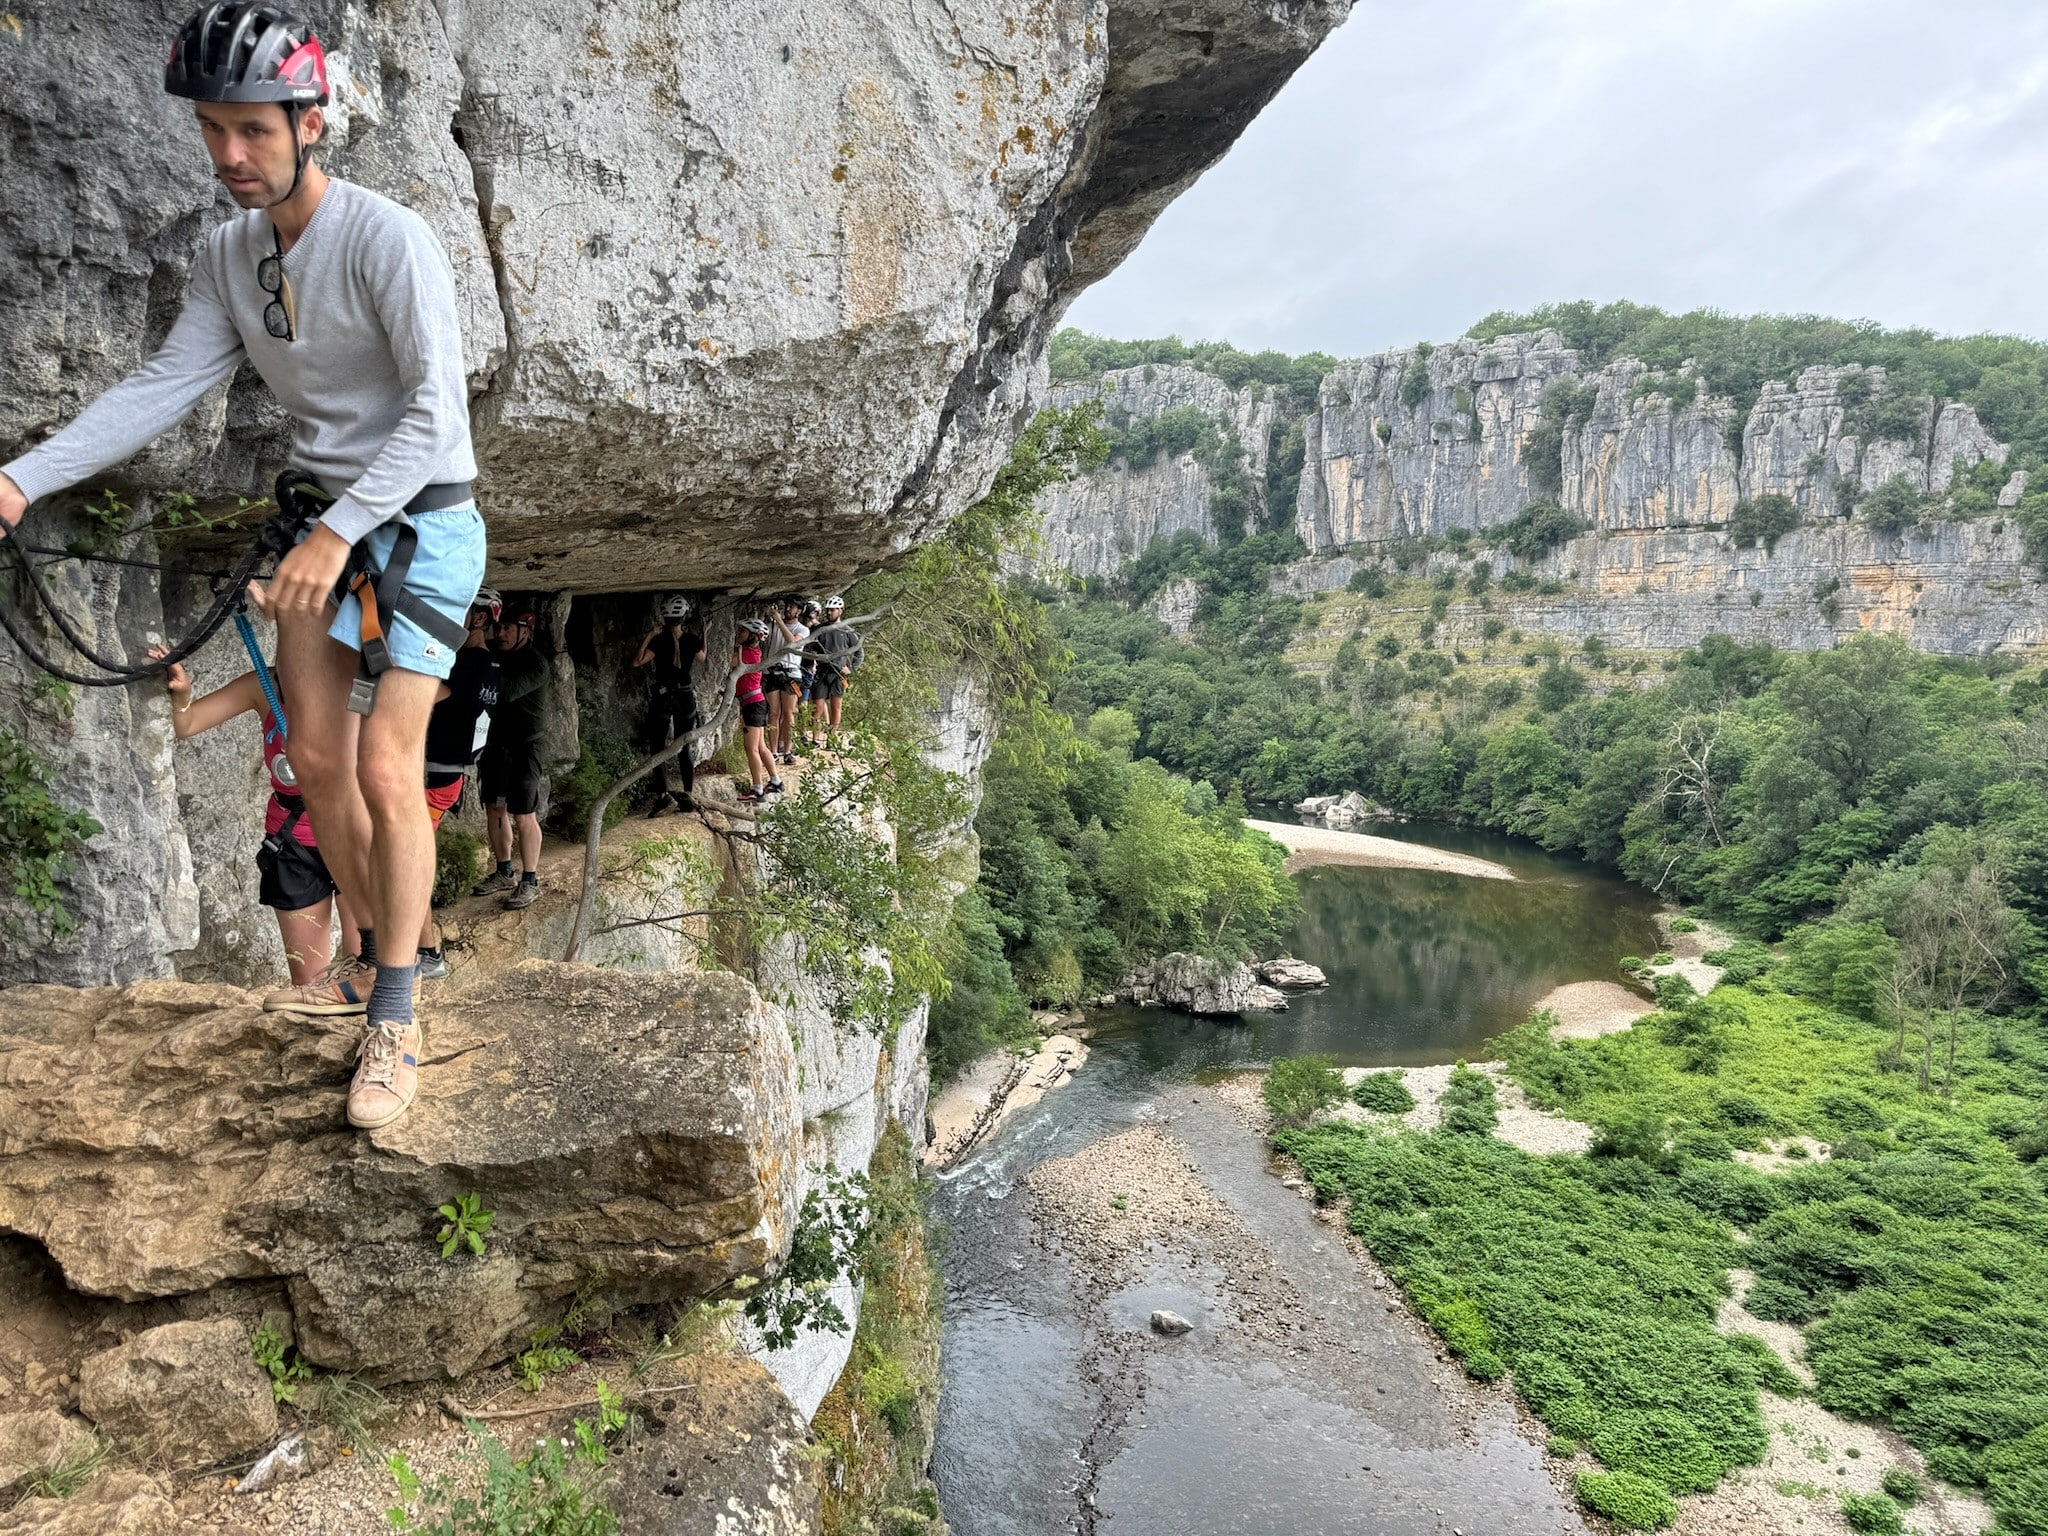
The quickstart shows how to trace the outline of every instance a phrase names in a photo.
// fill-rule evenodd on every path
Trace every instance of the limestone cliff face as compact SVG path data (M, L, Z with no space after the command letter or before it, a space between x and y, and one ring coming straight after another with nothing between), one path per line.
M1019 7L988 0L669 0L627 7L593 0L312 0L304 8L334 50L336 91L326 157L333 168L422 212L457 267L496 581L557 589L790 587L838 581L913 542L981 493L1043 388L1042 346L1065 304L1124 257L1167 201L1214 160L1347 10L1349 0L1033 0ZM0 198L10 210L0 269L0 347L13 386L0 401L0 453L49 431L143 357L174 316L194 250L225 209L186 109L161 93L160 50L136 39L170 36L187 0L28 0L0 42L0 113L12 151L0 164ZM262 387L247 379L213 394L183 431L130 466L133 487L217 495L261 490L276 464L281 422Z
M2048 588L2024 561L2017 529L1995 515L1945 522L1935 506L1926 525L1890 537L1849 514L1854 497L1900 477L1927 498L1949 494L1958 473L2008 456L1965 403L1927 401L1905 436L1879 434L1870 405L1887 399L1883 368L1809 367L1795 379L1766 383L1745 419L1731 399L1709 395L1687 368L1659 375L1631 357L1592 370L1552 331L1391 352L1342 363L1322 380L1317 409L1301 423L1306 446L1295 528L1315 556L1278 578L1282 589L1304 592L1337 587L1394 541L1469 533L1466 556L1433 555L1434 564L1464 569L1484 558L1498 577L1524 563L1486 537L1539 500L1556 500L1586 531L1534 563L1531 574L1563 583L1562 595L1495 593L1494 608L1516 626L1600 635L1612 644L1649 649L1689 645L1716 631L1807 649L1865 629L1898 632L1919 648L1956 654L2048 643ZM1215 531L1189 513L1172 522L1157 509L1193 505L1193 492L1175 502L1169 468L1155 466L1143 480L1110 466L1042 502L1048 548L1066 553L1074 570L1103 571L1142 551L1154 532ZM1801 521L1771 547L1737 548L1728 528L1739 504L1783 494ZM1559 383L1573 387L1577 408L1554 419L1545 445L1545 394ZM2024 483L2014 475L1998 504L2013 506Z
M1192 531L1211 544L1224 532L1212 507L1218 485L1216 470L1195 452L1161 453L1136 467L1121 457L1111 459L1100 471L1049 491L1040 502L1042 546L1035 561L1041 570L1108 576L1141 553L1152 540ZM1262 485L1276 407L1270 387L1255 385L1233 391L1216 377L1184 365L1157 365L1106 372L1098 382L1055 389L1050 402L1060 407L1099 397L1108 421L1151 421L1170 411L1197 410L1212 422L1228 453L1234 441L1239 464L1255 484Z
M1549 496L1601 533L1725 525L1739 502L1781 492L1812 520L1841 515L1835 485L1845 479L1867 490L1901 474L1920 492L1947 492L1956 467L2006 457L1967 405L1951 401L1925 410L1913 441L1858 436L1853 405L1886 391L1884 369L1810 367L1793 383L1768 382L1738 433L1734 402L1704 393L1685 369L1666 379L1629 357L1590 371L1554 331L1482 341L1462 340L1419 356L1411 349L1345 363L1324 379L1317 410L1304 425L1308 445L1296 527L1312 549L1489 528L1510 521L1533 500ZM1562 379L1594 392L1591 407L1562 438L1559 488L1550 491L1528 454L1549 385ZM1673 394L1695 396L1674 407Z

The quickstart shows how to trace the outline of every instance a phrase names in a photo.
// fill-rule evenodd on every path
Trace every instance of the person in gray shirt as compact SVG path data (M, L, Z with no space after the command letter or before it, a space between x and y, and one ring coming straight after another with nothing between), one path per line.
M343 958L309 985L270 994L265 1007L365 1014L365 1036L347 1106L350 1123L372 1129L395 1121L414 1100L422 1038L414 1016L414 939L428 910L435 850L421 787L426 722L456 652L401 613L385 622L392 667L381 676L370 716L350 714L346 702L357 672L361 614L353 594L335 608L331 596L355 545L381 570L409 517L418 542L405 587L459 629L484 572L485 533L468 484L476 476L452 264L429 228L414 212L325 173L313 158L328 93L323 49L304 22L267 4L233 0L204 7L180 29L166 70L166 90L191 101L217 177L243 211L213 229L194 263L183 310L160 350L55 435L0 469L0 526L13 529L31 501L102 473L175 425L247 358L294 421L291 465L313 475L335 500L251 600L278 624L278 672L289 713L291 762L330 871L355 911L370 915L360 959ZM397 965L377 959L375 934L390 936Z

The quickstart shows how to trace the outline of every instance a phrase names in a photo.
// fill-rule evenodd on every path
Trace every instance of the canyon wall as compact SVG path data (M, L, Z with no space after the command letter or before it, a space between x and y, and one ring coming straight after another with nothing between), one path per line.
M494 585L544 594L684 589L713 595L829 589L911 547L981 495L1045 392L1044 345L1068 303L1127 255L1166 203L1212 163L1348 9L1349 0L908 0L611 3L607 0L309 0L303 8L331 48L333 99L322 157L332 170L415 208L442 239L456 270ZM160 60L189 0L25 0L0 30L0 199L10 211L0 238L0 460L43 438L146 356L175 318L195 251L228 207L185 105L162 94ZM251 772L221 747L184 755L204 772L174 770L164 698L151 684L52 701L0 640L0 707L56 771L55 796L103 825L65 883L81 935L0 940L0 977L91 984L168 974L181 951L236 980L245 898ZM126 501L127 554L195 570L188 592L126 567L52 566L62 601L92 642L134 658L152 638L182 633L236 539L168 527L165 496L183 492L210 515L265 493L286 452L286 419L247 368L164 439L90 488L31 510L30 531L57 545L86 528L77 507L110 488ZM239 668L231 637L199 661L208 677ZM25 611L9 577L0 600Z
M1192 532L1213 545L1225 532L1213 510L1219 477L1209 455L1162 451L1134 465L1126 456L1112 457L1099 471L1049 490L1040 500L1041 544L1032 562L1042 571L1061 570L1079 576L1109 576L1142 552L1152 540ZM1233 391L1214 376L1184 365L1155 365L1107 372L1097 381L1055 388L1049 403L1060 408L1099 398L1107 421L1155 419L1169 411L1196 410L1209 419L1226 446L1235 441L1240 465L1256 484L1263 484L1275 405L1270 387L1254 385ZM1229 536L1244 532L1241 519Z
M2025 558L2019 528L2004 515L2018 500L2025 478L1995 472L1996 497L1961 511L1951 497L1978 465L2002 466L2009 454L1965 403L1924 401L1912 426L1881 436L1870 406L1887 398L1884 368L1809 367L1792 379L1766 382L1746 417L1729 398L1708 394L1688 368L1657 374L1632 357L1589 369L1555 331L1392 351L1342 363L1323 378L1317 408L1302 421L1305 450L1294 527L1313 555L1276 577L1279 588L1301 594L1343 586L1362 564L1382 562L1408 541L1439 540L1431 566L1466 571L1483 559L1497 577L1519 569L1559 589L1493 593L1494 610L1514 626L1602 636L1609 644L1650 650L1687 646L1716 631L1796 649L1822 648L1861 630L1897 632L1918 648L1953 655L2048 644L2048 586ZM1165 498L1166 472L1155 466L1142 499L1113 464L1043 502L1048 547L1070 552L1085 575L1124 550L1142 552ZM1510 524L1535 502L1556 502L1582 531L1553 549L1527 556L1512 553ZM1883 533L1853 511L1858 498L1900 477L1924 501L1917 526ZM1741 547L1730 527L1738 508L1775 495L1788 499L1799 524L1772 540ZM1545 394L1560 382L1574 387L1578 406L1545 429ZM1183 522L1213 541L1215 528Z

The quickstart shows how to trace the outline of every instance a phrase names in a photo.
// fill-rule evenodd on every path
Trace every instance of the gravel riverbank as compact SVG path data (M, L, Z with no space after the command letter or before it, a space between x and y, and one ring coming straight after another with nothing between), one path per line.
M1243 824L1273 837L1290 851L1284 868L1288 874L1319 865L1347 865L1420 870L1511 881L1517 878L1508 868L1490 860L1415 843L1361 833L1249 819Z

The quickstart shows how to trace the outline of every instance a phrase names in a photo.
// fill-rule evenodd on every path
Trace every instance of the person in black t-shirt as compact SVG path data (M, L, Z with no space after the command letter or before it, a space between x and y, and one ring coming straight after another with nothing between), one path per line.
M700 718L692 682L693 664L704 657L705 641L701 628L687 623L691 608L687 598L672 595L660 604L660 622L642 641L630 665L636 668L653 666L649 711L645 727L646 750L653 752L700 726ZM664 767L664 787L647 816L658 817L672 807L686 811L693 807L694 776L693 749L686 748Z
M485 744L499 689L501 664L490 644L492 630L502 611L501 599L494 589L481 588L467 618L468 637L431 712L425 738L425 790L430 817L437 830L442 818L459 804L469 772ZM426 980L447 975L447 962L440 948L439 933L430 907L418 944L419 975Z
M522 610L503 615L497 627L496 647L501 669L497 702L479 764L480 795L488 809L490 840L497 868L472 889L472 896L506 892L504 906L515 910L530 905L539 895L537 872L542 837L538 814L545 780L541 751L546 705L547 660L530 645L537 621L534 612ZM513 874L515 843L521 873Z

